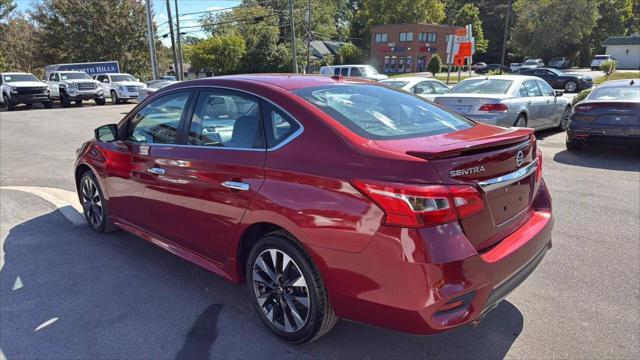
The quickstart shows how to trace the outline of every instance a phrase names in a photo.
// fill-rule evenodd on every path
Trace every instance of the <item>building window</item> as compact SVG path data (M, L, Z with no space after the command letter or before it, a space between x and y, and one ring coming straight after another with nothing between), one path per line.
M388 41L388 37L386 33L379 33L375 34L375 42L378 43L385 43Z
M413 32L401 32L400 35L400 42L406 42L413 41Z
M437 41L437 33L436 33L431 32L427 34L427 42L432 43L438 42Z
M418 41L421 42L426 42L427 40L427 33L423 32L420 32L419 35Z

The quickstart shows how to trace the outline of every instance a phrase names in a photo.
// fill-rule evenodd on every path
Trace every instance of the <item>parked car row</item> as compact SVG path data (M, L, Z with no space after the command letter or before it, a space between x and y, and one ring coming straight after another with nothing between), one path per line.
M117 104L137 99L141 91L146 88L145 84L139 81L129 74L121 73L112 73L96 75L93 79L83 71L68 70L56 71L58 70L45 73L45 80L41 80L31 73L14 72L0 73L0 101L5 109L13 110L16 105L23 104L30 106L36 103L41 103L47 108L51 108L56 100L64 107L69 107L73 103L80 105L87 100L92 100L98 105L105 105L106 97L110 97L113 104Z

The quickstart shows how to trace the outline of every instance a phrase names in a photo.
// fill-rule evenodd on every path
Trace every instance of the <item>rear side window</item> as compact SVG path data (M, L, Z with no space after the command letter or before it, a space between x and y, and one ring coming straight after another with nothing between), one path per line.
M542 95L547 96L554 96L555 94L553 89L547 82L543 81L537 81L539 88L541 89Z
M468 80L465 80L459 83L448 92L453 93L466 93L489 94L506 94L511 86L512 82L511 80L497 79L472 79Z
M192 145L243 149L264 148L264 143L261 130L259 100L249 95L225 90L214 89L201 91L199 95L190 125L188 137L188 143Z
M359 77L363 76L363 71L360 70L360 68L354 67L355 68L351 68L351 75L349 76L355 77ZM362 68L363 70L365 69L363 68Z
M280 144L299 129L300 125L294 120L281 110L266 101L263 101L263 116L265 120L265 133L268 148L272 148Z
M181 119L191 92L178 92L158 98L149 103L137 112L131 120L128 126L126 140L130 142L139 143L175 144Z
M384 140L420 137L452 132L472 127L473 123L456 114L444 110L419 97L400 91L377 85L363 84L359 85L334 85L299 89L294 92L355 133L366 138Z

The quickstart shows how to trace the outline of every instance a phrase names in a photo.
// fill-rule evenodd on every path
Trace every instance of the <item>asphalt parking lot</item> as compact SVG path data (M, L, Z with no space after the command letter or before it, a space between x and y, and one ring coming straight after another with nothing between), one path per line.
M409 335L341 320L332 333L309 345L289 346L272 336L254 313L244 286L236 286L147 242L122 231L108 235L94 234L87 226L71 224L50 202L33 194L33 187L74 191L72 174L75 149L92 135L94 127L118 121L134 105L93 106L92 102L81 108L30 109L0 113L0 311L0 359L65 359L108 358L116 359L263 358L640 358L640 148L595 146L577 154L565 151L563 133L547 131L538 134L544 157L544 176L553 198L556 219L552 249L535 272L476 327L465 327L447 334L430 337Z

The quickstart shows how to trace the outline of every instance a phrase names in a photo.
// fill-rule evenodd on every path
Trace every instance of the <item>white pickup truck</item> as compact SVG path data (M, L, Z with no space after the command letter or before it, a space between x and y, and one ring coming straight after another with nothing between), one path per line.
M29 73L13 72L7 72L5 73L0 73L0 101L6 110L10 111L14 109L16 104L26 104L28 107L35 103L42 103L47 109L53 106L48 89L47 84L41 81L35 76Z
M47 81L50 94L52 99L59 99L63 107L70 107L72 100L78 105L82 104L83 100L94 100L97 105L104 105L106 101L104 95L101 85L84 72L80 71L54 71L47 74Z
M129 100L137 99L139 95L140 90L146 87L146 85L135 78L132 75L124 73L108 73L104 74L96 75L95 78L102 86L104 94L110 96L113 104L125 103Z

